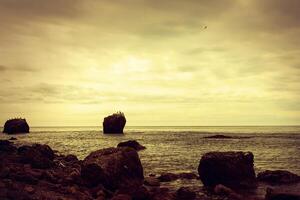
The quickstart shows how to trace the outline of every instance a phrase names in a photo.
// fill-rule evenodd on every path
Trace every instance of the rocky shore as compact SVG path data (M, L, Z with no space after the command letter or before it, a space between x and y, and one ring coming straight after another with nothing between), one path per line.
M92 199L103 200L107 199L118 200L181 200L238 199L264 199L268 200L283 199L300 199L300 195L297 189L300 180L299 176L290 172L281 170L273 171L268 170L255 176L254 167L254 155L250 152L209 152L200 158L198 170L199 174L189 173L163 173L159 175L152 174L144 175L143 168L137 150L146 149L136 141L123 142L116 147L102 149L92 152L84 159L80 160L74 155L61 155L52 150L48 145L36 144L19 146L8 140L0 140L0 199L6 200L15 199L25 200L30 199L63 200L81 199L86 200ZM173 190L166 186L165 183L179 180L200 182L198 188L186 186ZM256 197L252 195L260 184L264 185L264 197Z

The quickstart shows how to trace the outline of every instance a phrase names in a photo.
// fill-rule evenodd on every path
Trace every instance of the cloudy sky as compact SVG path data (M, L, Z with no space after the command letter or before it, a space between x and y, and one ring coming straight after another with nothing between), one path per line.
M30 0L0 0L0 123L11 117L25 117L32 126L78 125L101 125L103 117L118 110L124 111L129 125L283 125L300 124L300 0L294 0L151 0Z

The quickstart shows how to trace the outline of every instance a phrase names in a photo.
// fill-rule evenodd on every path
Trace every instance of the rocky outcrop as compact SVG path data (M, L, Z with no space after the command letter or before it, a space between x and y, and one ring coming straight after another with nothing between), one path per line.
M176 200L194 200L196 197L196 193L188 188L186 187L182 187L178 189L176 193Z
M218 184L222 184L228 187L233 188L250 188L256 186L256 180L254 168L254 155L250 152L210 152L203 155L201 159L198 167L198 171L200 178L204 185L210 187L214 187Z
M24 133L29 133L29 126L25 119L19 118L14 118L16 119L11 119L6 121L4 125L3 133L11 134Z
M138 151L141 150L143 150L147 148L145 147L140 144L135 140L130 140L128 141L122 142L117 145L117 147L130 147Z
M104 118L103 125L103 133L108 134L122 134L126 123L126 119L124 113L120 112L118 112Z
M298 176L298 175L285 170L278 170L270 171L272 170L268 170L258 173L257 178L260 181L265 182L271 184L288 184L300 182L300 176Z
M270 188L267 188L265 198L265 200L300 200L300 194L299 190L287 190L284 188L278 188L274 189Z
M103 184L107 188L111 190L115 190L121 188L136 187L142 184L144 179L143 172L143 168L140 161L139 157L137 153L134 149L127 147L120 148L109 148L100 150L93 152L86 157L83 162L83 167L81 171L81 177L87 181L96 181L89 178L92 177L96 177L96 173L100 178L97 181L92 183L92 185ZM84 170L87 168L92 168L92 170Z

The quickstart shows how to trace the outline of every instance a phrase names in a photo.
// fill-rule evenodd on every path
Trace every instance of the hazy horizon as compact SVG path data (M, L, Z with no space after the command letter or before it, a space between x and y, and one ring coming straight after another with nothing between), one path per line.
M125 113L128 126L262 126L300 125L300 39L300 0L251 0L191 0L187 1L147 0L102 1L58 0L0 0L0 127L10 118L25 117L31 126L101 126L104 117L120 110Z

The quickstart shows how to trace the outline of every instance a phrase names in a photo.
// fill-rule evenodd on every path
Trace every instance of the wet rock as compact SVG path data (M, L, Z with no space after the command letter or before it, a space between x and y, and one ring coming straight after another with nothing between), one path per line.
M150 194L146 187L142 186L140 187L133 192L132 196L132 200L150 200L151 198Z
M189 172L182 172L184 173L179 173L178 175L180 180L181 179L198 179L199 178L195 173Z
M64 160L67 162L74 162L78 161L78 158L74 155L70 154L66 156L65 156Z
M144 184L148 186L160 186L160 182L157 178L153 177L146 177L144 180Z
M176 193L176 199L179 200L194 200L196 198L196 194L195 192L190 190L190 189L186 187L182 187L178 189Z
M229 188L221 184L219 184L215 186L213 191L214 191L215 194L223 196L227 196L229 199L236 200L243 200L242 196L236 193L236 192Z
M134 149L126 147L120 148L109 148L100 150L93 152L86 157L83 162L83 166L93 164L97 165L99 167L98 171L103 170L104 174L105 183L103 184L109 189L114 190L118 188L130 188L140 186L143 182L144 177L143 174L143 168L141 162L137 153ZM86 174L85 176L94 176Z
M256 187L256 179L254 169L254 155L250 152L209 152L202 156L198 167L198 171L200 178L204 185L210 187L214 187L218 184L222 184L228 187L234 188L238 187L245 188L251 188Z
M117 147L130 147L138 151L141 150L145 149L145 147L140 144L135 140L130 140L128 141L122 142L117 145Z
M18 139L14 137L10 137L12 138L9 138L9 140L16 140Z
M7 140L0 140L0 153L3 152L7 152L11 153L16 151L17 149L13 144L13 143Z
M174 198L174 194L172 194L168 188L155 188L150 191L151 197L152 200L173 200Z
M46 145L34 144L36 145L29 146L25 145L18 148L18 153L22 162L32 164L30 165L34 168L45 169L52 167L54 164L53 160L54 158L54 153L51 148L47 145Z
M107 133L111 134L115 133L119 134L123 133L123 129L124 129L126 123L126 119L124 113L120 112L118 112L104 118L103 125L103 133Z
M81 176L87 186L92 187L102 183L103 185L106 181L105 180L106 178L103 169L98 164L94 163L86 163L88 164L84 164L81 169Z
M266 170L266 171L258 173L257 178L260 181L266 182L272 184L285 184L296 183L300 181L300 176L285 170L276 170L272 171L270 170Z
M118 194L111 199L112 200L132 200L131 196L130 196L126 194Z
M29 126L25 119L20 118L17 118L13 119L7 120L5 124L4 125L3 133L11 134L24 133L29 133Z
M265 200L300 200L300 193L297 189L297 191L290 191L283 188L271 189L273 188L267 188L266 193Z
M173 181L178 179L180 177L176 174L172 173L163 173L157 178L162 182L168 182Z

